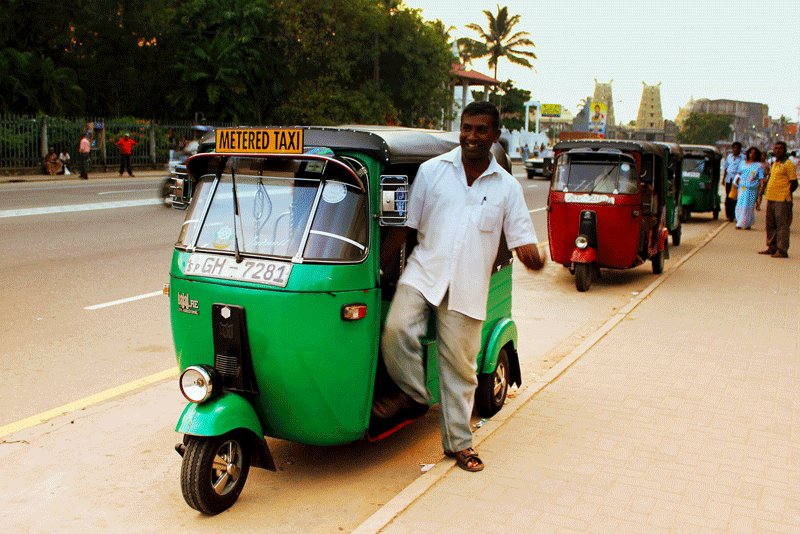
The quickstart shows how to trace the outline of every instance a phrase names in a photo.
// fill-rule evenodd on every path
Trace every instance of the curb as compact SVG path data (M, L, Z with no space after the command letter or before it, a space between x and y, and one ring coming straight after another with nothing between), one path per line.
M638 295L607 320L603 325L544 374L541 379L524 388L516 397L512 405L507 407L487 422L499 423L494 425L486 424L474 432L474 440L476 447L500 428L533 397L560 378L565 372L609 333L677 270L681 266L714 239L729 223L725 221L712 231L698 244L675 264L661 274ZM426 493L432 486L444 478L455 466L450 459L443 456L435 466L406 487L352 531L354 533L365 534L378 532L388 525L400 514Z

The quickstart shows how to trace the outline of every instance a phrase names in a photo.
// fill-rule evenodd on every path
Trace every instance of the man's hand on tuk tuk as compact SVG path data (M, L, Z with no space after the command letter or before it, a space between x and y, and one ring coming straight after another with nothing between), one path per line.
M546 255L539 250L538 244L529 244L518 247L514 249L518 258L528 269L536 271L542 269L546 261Z

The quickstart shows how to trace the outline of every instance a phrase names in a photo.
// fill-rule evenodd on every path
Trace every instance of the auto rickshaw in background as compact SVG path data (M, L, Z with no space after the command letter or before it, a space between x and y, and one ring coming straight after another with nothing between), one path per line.
M550 250L553 261L568 267L575 276L576 289L583 292L589 289L594 278L600 274L600 268L628 269L650 260L654 274L662 273L668 252L665 206L668 176L666 147L648 142L600 140L578 140L558 143L555 147L556 163L548 200L548 225Z
M719 192L721 154L716 147L704 145L680 145L684 154L683 165L682 217L684 222L688 221L692 212L712 212L713 219L718 220L721 202Z
M187 162L187 174L176 177L178 204L189 204L173 255L169 287L171 320L182 393L188 401L175 429L185 437L175 448L182 455L181 488L187 504L205 514L216 514L234 505L253 466L276 470L265 436L314 445L344 444L358 439L379 440L423 414L418 410L404 411L390 421L371 416L372 399L397 392L382 363L379 345L381 330L398 280L416 238L409 239L386 273L380 270L381 241L388 226L405 224L408 192L421 162L458 146L458 133L398 128L333 128L221 129L216 131L215 152L194 155ZM502 408L510 385L521 383L516 326L511 317L512 256L502 238L491 280L477 370L476 412L489 418ZM434 403L439 399L436 338L433 323L422 343L426 346L428 386ZM510 161L498 144L493 149L500 164L510 169Z
M664 143L656 143L663 146L667 149L667 172L668 174L666 183L667 189L666 196L665 209L666 225L672 238L672 243L675 247L680 245L682 233L682 170L683 152L679 144L662 142Z

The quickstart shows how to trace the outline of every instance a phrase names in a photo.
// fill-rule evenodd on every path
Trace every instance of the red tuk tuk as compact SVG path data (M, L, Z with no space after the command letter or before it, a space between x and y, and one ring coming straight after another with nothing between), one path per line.
M650 259L654 274L662 273L668 250L665 210L667 172L665 148L654 143L622 140L579 140L558 143L555 148L556 164L548 200L548 225L550 250L553 261L568 267L574 275L577 291L587 291L602 268L625 269L635 267Z

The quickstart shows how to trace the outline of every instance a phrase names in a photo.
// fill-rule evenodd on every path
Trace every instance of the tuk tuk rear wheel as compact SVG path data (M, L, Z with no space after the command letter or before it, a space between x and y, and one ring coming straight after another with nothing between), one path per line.
M593 267L591 264L581 263L577 263L575 266L575 281L576 289L580 292L585 292L590 288L593 276Z
M250 454L243 440L232 433L223 436L207 437L187 436L181 471L181 490L187 504L202 513L209 515L215 515L231 507L239 497L248 475L250 464Z
M684 206L683 205L682 210L680 217L681 222L686 222L690 219L691 215L691 210L688 206Z
M482 417L486 418L491 417L501 410L506 400L508 390L509 364L508 356L505 348L501 348L498 354L497 365L494 373L478 375L478 385L476 390L475 405L477 413Z
M721 210L717 208L712 211L713 220L718 220L720 211Z

